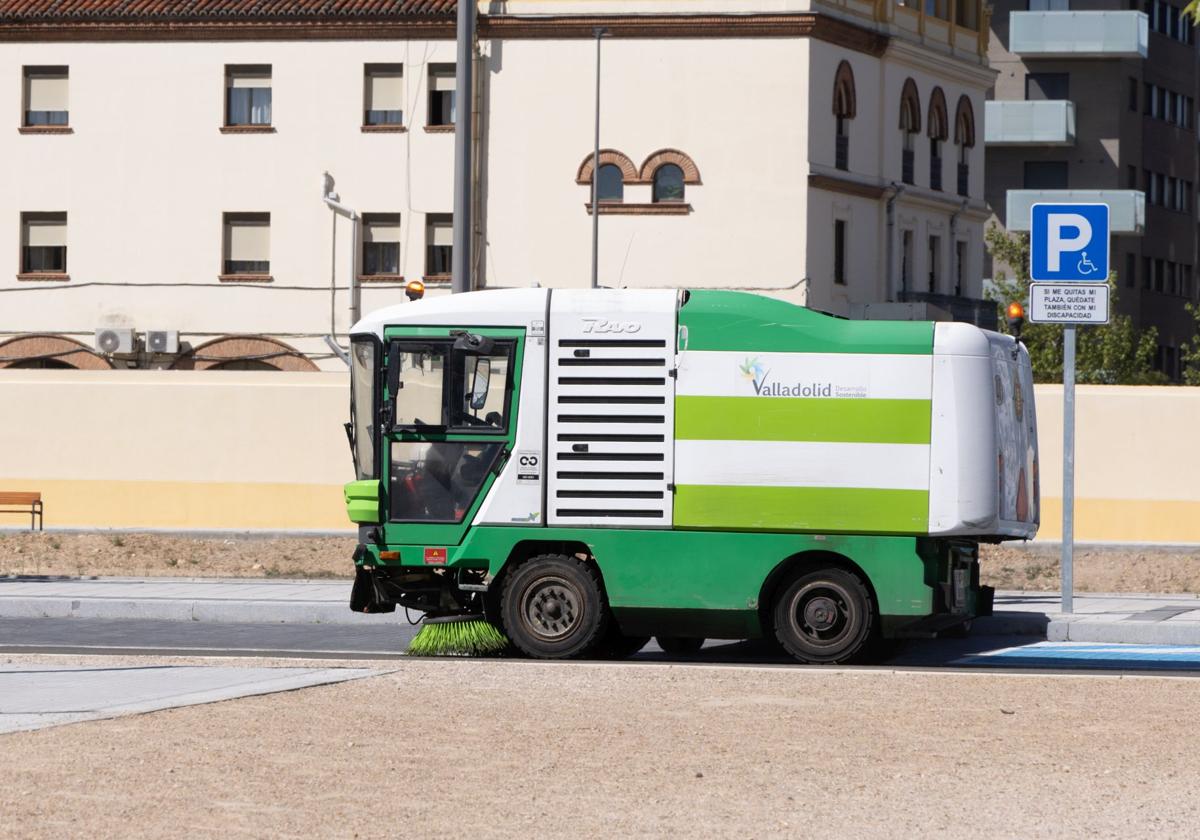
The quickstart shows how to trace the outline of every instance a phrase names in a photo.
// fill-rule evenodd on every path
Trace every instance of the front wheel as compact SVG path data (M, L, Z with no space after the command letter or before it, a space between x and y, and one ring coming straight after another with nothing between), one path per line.
M539 555L520 565L506 580L501 601L501 616L506 634L516 647L529 656L542 659L565 659L588 655L607 631L608 616L598 575L594 569L576 558L559 555Z
M847 662L862 654L871 638L874 615L872 598L864 583L855 575L841 569L828 568L801 574L781 591L774 604L773 614L776 637L789 654L801 662L813 664L837 664Z

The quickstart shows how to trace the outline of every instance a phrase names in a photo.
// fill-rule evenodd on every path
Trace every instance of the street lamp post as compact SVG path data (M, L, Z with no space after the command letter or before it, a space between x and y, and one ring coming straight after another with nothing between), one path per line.
M598 288L598 229L599 215L598 192L598 180L600 168L600 105L601 83L601 39L609 31L602 27L597 27L593 30L596 41L595 107L594 124L594 151L591 190L592 232L591 288Z

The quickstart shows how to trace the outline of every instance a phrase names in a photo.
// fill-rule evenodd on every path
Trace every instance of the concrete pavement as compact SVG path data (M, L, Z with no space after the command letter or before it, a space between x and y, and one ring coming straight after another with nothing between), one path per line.
M303 688L355 679L380 673L373 669L321 668L249 668L201 666L153 666L69 667L7 664L0 669L0 733L5 733L218 701Z
M391 614L363 615L348 610L349 580L333 581L185 578L23 578L0 578L0 618L96 618L145 619L231 623L346 624L362 626L406 622L403 609ZM1192 595L1075 594L1073 615L1060 615L1060 596L1055 592L999 592L995 600L996 616L975 621L975 635L1034 635L1053 641L1200 645L1200 597Z

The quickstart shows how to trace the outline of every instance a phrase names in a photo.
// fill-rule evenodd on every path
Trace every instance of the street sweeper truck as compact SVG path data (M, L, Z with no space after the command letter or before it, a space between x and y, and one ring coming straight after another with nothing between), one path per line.
M473 648L468 627L446 629L470 651L501 643L537 659L627 656L653 635L681 650L706 638L773 638L800 662L833 663L869 658L882 640L959 632L991 609L992 591L979 583L979 544L1034 537L1039 523L1038 447L1029 355L1015 339L962 323L850 321L759 295L717 290L558 290L532 288L475 292L408 302L373 313L353 327L350 441L358 478L344 488L349 518L360 526L351 609L367 612L415 609L429 622L466 622L484 630Z

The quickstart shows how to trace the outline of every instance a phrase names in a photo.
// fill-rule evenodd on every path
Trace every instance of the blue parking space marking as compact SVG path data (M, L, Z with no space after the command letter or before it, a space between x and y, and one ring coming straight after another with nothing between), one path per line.
M954 664L989 667L1046 667L1063 668L1173 670L1200 670L1200 646L1145 645L1127 644L1104 644L1077 642L1040 642L967 655L956 660Z

